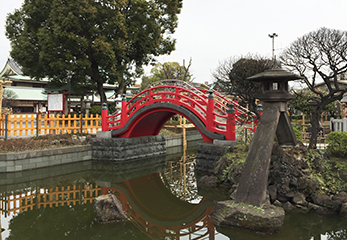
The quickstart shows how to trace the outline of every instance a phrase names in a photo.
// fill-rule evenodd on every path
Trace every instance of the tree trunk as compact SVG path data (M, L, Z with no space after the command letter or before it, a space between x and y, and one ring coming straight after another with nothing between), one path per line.
M107 103L107 99L103 88L103 80L100 78L98 69L98 65L95 61L91 61L91 69L90 67L91 76L92 80L96 82L97 84L97 90L100 97L101 104L102 103Z
M314 106L312 111L311 114L311 135L309 145L309 149L316 149L317 147L317 139L320 128L319 120L321 112L321 110L316 106Z
M107 100L106 95L103 88L103 81L101 79L97 79L97 89L100 96L100 99L101 103L107 103Z
M117 90L117 94L122 94L126 91L124 91L125 87L125 82L123 76L122 79L119 83L119 86Z

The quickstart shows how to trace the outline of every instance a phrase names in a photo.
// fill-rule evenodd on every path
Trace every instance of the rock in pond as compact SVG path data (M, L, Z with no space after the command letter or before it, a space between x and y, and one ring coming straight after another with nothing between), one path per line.
M273 205L266 207L260 208L249 205L237 203L234 203L234 201L228 200L226 201L222 201L218 203L213 211L210 216L214 224L219 227L231 227L249 230L255 232L266 234L272 234L278 232L283 224L285 216L285 212L282 207L277 207Z
M123 211L121 202L119 201L115 195L111 194L106 194L108 195L102 195L98 197L95 198L94 203L94 208L97 214L97 220L101 223L106 223L120 221L127 221L128 219L124 211Z

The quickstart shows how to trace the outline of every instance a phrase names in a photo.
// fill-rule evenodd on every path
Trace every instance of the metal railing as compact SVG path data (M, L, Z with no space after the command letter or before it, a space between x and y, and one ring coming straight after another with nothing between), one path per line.
M332 118L330 120L330 128L333 132L336 131L347 131L347 118L340 119L336 119Z

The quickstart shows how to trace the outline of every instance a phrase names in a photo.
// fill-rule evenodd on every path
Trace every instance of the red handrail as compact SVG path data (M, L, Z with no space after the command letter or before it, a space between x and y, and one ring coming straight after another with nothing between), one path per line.
M239 117L237 112L227 113L229 106L230 100L218 93L204 89L188 89L184 87L171 85L161 85L146 89L135 96L127 102L124 96L122 100L122 107L121 112L113 115L108 115L106 110L102 115L103 131L115 130L124 127L127 122L139 109L152 104L164 102L169 102L176 105L182 106L188 109L200 119L209 131L225 135L225 140L235 140L235 124L240 121L247 122ZM224 103L214 98L215 94L218 98L223 99ZM232 102L234 106L238 103Z

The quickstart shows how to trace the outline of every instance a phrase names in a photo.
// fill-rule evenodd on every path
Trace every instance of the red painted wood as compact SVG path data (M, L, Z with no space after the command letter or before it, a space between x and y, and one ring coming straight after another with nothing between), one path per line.
M108 112L107 108L105 109L103 109L101 113L102 121L102 131L109 131L109 126L108 119L107 115L108 117Z
M216 98L209 98L208 90L204 89L198 89L200 93L195 92L192 90L177 86L166 85L164 86L158 86L142 91L134 97L128 102L122 100L122 112L115 115L107 116L107 111L102 113L102 130L107 131L116 129L120 129L125 126L130 118L134 116L139 109L153 104L167 102L184 107L189 110L200 119L207 129L213 133L217 133L225 135L225 140L235 140L235 126L237 122L241 120L238 111L231 115L225 112L227 108L226 103L231 101L214 91L213 94ZM165 123L175 114L183 115L184 117L189 118L182 113L166 108L158 108L143 113L130 123L127 130L118 135L117 137L123 137L127 138L140 136L157 135ZM213 140L201 133L200 129L198 129L203 137L205 142L212 142ZM238 109L238 102L235 102L235 109Z

